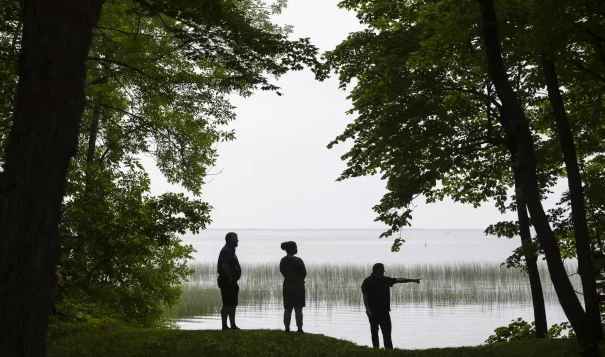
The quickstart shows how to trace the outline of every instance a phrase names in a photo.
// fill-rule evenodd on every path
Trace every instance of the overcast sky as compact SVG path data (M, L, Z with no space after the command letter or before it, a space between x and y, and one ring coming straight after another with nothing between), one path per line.
M372 209L385 192L385 184L377 176L338 182L334 181L346 166L340 157L350 145L340 145L330 151L325 146L355 118L344 114L351 106L346 99L347 93L339 89L335 77L322 83L315 81L310 70L287 74L278 81L284 95L280 97L273 93L261 92L248 99L234 97L233 102L237 107L238 120L233 124L237 137L235 141L219 145L219 160L214 172L223 171L204 187L202 198L213 206L211 228L241 229L246 228L320 229L337 228L384 228L381 224L374 222L375 214ZM350 33L361 28L354 14L337 8L338 0L290 0L288 8L278 17L278 22L294 25L294 37L310 37L313 43L323 51L332 49ZM514 215L503 216L490 204L477 208L448 201L427 205L422 198L413 214L412 228L433 228L442 229L483 228L500 220L514 219ZM182 188L168 184L149 158L143 161L151 177L153 195L169 191L185 192ZM553 207L554 199L546 203L546 207Z

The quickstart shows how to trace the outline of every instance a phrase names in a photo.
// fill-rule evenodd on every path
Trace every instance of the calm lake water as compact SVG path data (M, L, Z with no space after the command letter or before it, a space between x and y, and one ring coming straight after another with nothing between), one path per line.
M377 262L384 263L389 276L389 266L404 266L439 265L452 266L471 263L496 266L506 259L520 243L518 238L508 240L484 235L482 230L404 230L402 236L406 241L398 253L390 252L392 239L378 239L381 230L238 230L239 242L237 253L243 269L241 288L243 296L248 285L252 297L241 299L237 314L237 325L245 329L283 329L281 300L273 294L259 294L259 284L271 284L265 290L279 291L282 285L275 279L252 283L252 277L246 276L246 265L253 267L262 264L277 264L284 254L279 244L289 239L297 242L300 256L306 263L311 283L317 286L324 279L327 285L333 282L320 274L313 276L314 272L327 265L338 265L355 267L368 266ZM444 289L444 280L436 284L425 279L422 284L398 284L392 290L393 299L398 301L392 304L393 340L395 347L409 349L477 345L483 343L496 327L502 326L519 317L533 322L533 313L529 294L525 301L503 303L497 292L488 296L495 297L493 302L468 303L464 302L436 303L422 300L422 296L413 302L397 297L410 296L406 289ZM362 303L355 299L332 301L324 301L330 286L316 288L321 293L308 298L307 306L304 310L304 331L350 340L360 345L371 345L369 326ZM215 264L227 230L206 230L197 235L184 237L184 242L193 246L196 250L192 264ZM215 284L215 276L211 273L201 274L188 286L200 287L198 295L184 294L183 298L190 305L211 303L219 307L220 299ZM182 309L178 323L182 329L217 329L221 326L219 314L214 311L201 315ZM549 324L567 321L555 299L548 299L547 314ZM520 275L517 280L511 281L515 288L529 291L529 283ZM362 280L350 282L348 288L356 289ZM549 280L542 276L546 288L552 290ZM422 278L422 276L397 276L392 277ZM500 284L495 287L500 290L508 288ZM485 284L486 288L493 288L494 284ZM471 287L476 290L480 283ZM477 282L483 277L477 276Z

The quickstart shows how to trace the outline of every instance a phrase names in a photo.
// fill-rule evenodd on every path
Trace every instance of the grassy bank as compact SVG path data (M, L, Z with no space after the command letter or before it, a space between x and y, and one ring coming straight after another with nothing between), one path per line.
M506 269L498 264L478 263L469 262L460 264L425 264L413 265L393 264L387 265L387 275L395 277L424 278L420 285L413 284L399 285L392 289L392 304L411 303L429 305L480 305L489 306L519 304L531 304L531 292L527 276L519 269ZM371 266L364 264L341 265L335 264L315 264L307 266L308 276L306 280L307 304L311 306L328 308L332 305L343 305L358 306L362 305L360 287L362 280L370 274ZM179 304L167 313L172 317L198 316L217 313L221 305L220 294L216 286L216 263L198 264L192 266L194 273L190 279L190 283L183 284L183 293ZM245 264L241 281L240 304L260 307L281 302L282 277L276 263L270 264ZM540 270L546 304L559 304L545 265L541 265ZM581 285L577 276L571 276L576 290L581 291ZM567 267L570 273L578 269L574 264Z
M486 356L499 357L518 357L543 356L556 357L577 356L578 350L573 340L535 340L514 342L490 346L451 348L420 350L379 350L358 346L353 343L321 335L309 334L302 335L271 330L229 331L200 330L196 331L165 330L121 329L119 330L99 330L77 333L55 339L49 343L49 357L209 357L282 357L301 356L349 357L360 356L443 357L482 357Z

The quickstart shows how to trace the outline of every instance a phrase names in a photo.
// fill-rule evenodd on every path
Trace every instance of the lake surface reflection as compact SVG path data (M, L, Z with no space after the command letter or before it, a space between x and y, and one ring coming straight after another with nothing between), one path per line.
M477 345L483 343L496 327L507 325L512 320L522 316L526 321L533 321L533 312L530 306L511 306L495 309L478 306L433 306L408 305L404 306L394 306L391 315L393 326L392 334L394 347L405 349L417 349ZM348 340L360 345L371 346L369 325L364 309L340 305L327 308L304 308L304 331L311 333L315 333ZM281 304L270 307L264 306L260 308L244 306L238 308L237 324L243 329L283 329ZM220 329L220 314L180 320L179 324L182 329ZM565 318L560 308L549 306L547 312L549 323L563 322Z
M253 285L254 277L246 276L246 264L253 266L262 263L276 264L284 254L279 248L280 241L295 240L299 247L299 256L305 260L311 275L314 268L331 264L347 266L368 266L376 262L384 262L388 273L389 265L450 264L454 265L475 262L498 265L520 244L518 238L511 240L484 236L481 230L404 230L403 237L407 240L399 253L390 253L391 240L377 239L381 230L342 231L334 230L295 230L291 231L273 230L236 231L241 239L237 252L244 271L242 289L255 290L249 298L244 298L237 312L238 326L245 329L283 329L281 302L275 296L282 286L273 276ZM515 298L515 303L503 303L498 299L481 303L465 303L466 299L446 304L424 301L421 294L412 302L400 299L392 304L393 340L395 347L410 349L475 345L483 343L496 327L507 325L512 320L520 317L533 322L533 313L530 299ZM357 299L324 301L326 294L322 293L318 301L308 301L304 313L304 331L345 339L361 345L371 345L369 327L363 306ZM222 325L216 309L221 307L218 290L213 287L215 277L209 272L196 276L188 286L198 286L185 294L178 314L180 327L184 329L218 329ZM214 264L227 231L208 230L195 237L189 236L184 238L185 243L193 245L198 251L194 256L193 264L204 265ZM567 321L555 299L548 299L547 314L549 324ZM397 285L396 290L428 288L430 281L417 287L415 283ZM332 279L319 274L307 280L330 283ZM552 290L549 279L542 276L545 287ZM205 313L197 313L196 305L205 305ZM260 285L270 281L265 295ZM444 285L445 280L433 285L433 290ZM524 280L520 279L514 283L517 290ZM478 275L477 282L486 279Z

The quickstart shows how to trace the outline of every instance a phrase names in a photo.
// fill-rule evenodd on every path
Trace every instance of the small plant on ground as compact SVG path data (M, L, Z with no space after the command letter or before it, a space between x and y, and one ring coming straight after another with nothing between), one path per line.
M535 339L536 337L535 323L533 322L529 323L521 318L516 319L518 320L513 320L509 325L496 328L494 331L494 335L489 336L485 343L489 345L500 342L507 342L514 341ZM545 336L546 339L567 338L576 337L568 322L564 322L560 324L554 324L550 327Z

